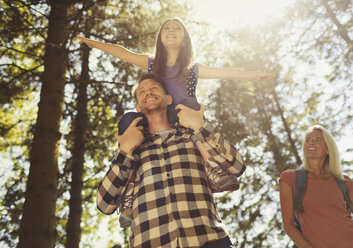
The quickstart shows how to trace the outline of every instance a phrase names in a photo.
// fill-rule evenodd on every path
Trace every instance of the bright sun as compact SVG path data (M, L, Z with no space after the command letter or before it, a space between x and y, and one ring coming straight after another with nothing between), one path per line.
M294 0L189 0L188 2L194 6L193 10L195 14L195 18L209 23L217 28L226 28L233 24L246 25L253 25L260 24L271 18L280 17L287 6L294 2Z

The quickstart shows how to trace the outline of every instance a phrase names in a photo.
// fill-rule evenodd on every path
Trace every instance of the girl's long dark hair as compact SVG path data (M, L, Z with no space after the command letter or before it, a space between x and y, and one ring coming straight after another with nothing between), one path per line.
M179 68L176 78L180 79L180 82L185 83L188 70L190 67L193 55L191 38L185 26L181 20L177 18L172 18L174 19L169 19L164 22L161 27L157 35L156 46L156 51L155 56L153 60L153 66L152 70L158 78L163 78L167 62L167 53L162 43L161 38L161 32L165 24L169 21L175 20L181 23L184 31L184 38L183 45L181 46L177 60L174 66L180 67Z

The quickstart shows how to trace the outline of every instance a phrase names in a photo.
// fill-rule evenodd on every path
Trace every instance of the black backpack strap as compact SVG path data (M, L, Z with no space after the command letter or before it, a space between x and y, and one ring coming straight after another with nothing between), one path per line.
M301 168L301 169L296 170L296 181L295 190L294 207L297 212L301 213L304 211L302 206L302 202L305 194L307 183L307 172L306 170Z
M344 180L340 180L335 178L338 185L343 194L346 206L346 207L350 214L352 214L352 211L349 206L349 196L347 188L344 182Z
M297 227L301 232L301 229L299 219L299 213L302 213L304 210L302 204L303 199L305 194L307 183L307 171L302 168L295 170L296 174L295 192L294 201L294 220Z

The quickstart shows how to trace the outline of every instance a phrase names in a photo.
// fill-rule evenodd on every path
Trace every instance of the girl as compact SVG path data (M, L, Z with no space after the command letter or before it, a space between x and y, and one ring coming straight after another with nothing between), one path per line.
M208 66L201 64L197 64L191 65L193 55L191 39L189 34L185 26L181 20L175 18L165 21L158 32L156 44L156 52L154 58L149 58L148 55L135 53L119 45L104 43L86 38L81 36L77 36L80 44L85 43L91 48L96 48L112 55L122 60L126 61L142 68L153 72L164 82L164 86L167 91L173 98L173 103L171 107L172 111L175 110L175 106L187 97L195 97L195 91L197 82L197 78L214 79L241 79L263 81L274 78L273 74L269 73L245 71L241 71L234 68L217 68ZM169 116L173 124L176 121L175 112L168 115L174 115L174 118Z
M193 55L190 35L181 20L174 18L164 22L159 31L157 37L155 58L150 58L146 55L133 52L119 45L104 43L86 38L81 36L77 36L80 44L85 43L91 48L96 48L120 59L152 72L156 74L157 78L160 78L167 93L171 95L173 99L172 105L168 106L168 117L171 124L178 122L177 113L179 103L190 102L190 98L195 99L195 91L198 78L241 79L264 81L275 77L273 74L259 72L241 71L234 68L217 68L199 64L191 65ZM238 188L238 183L236 179L222 181L225 177L220 173L213 170L210 164L208 170L206 167L206 173L218 183L220 182L221 188L215 191L233 188ZM205 161L210 157L205 148L202 147L201 142L195 141ZM127 123L122 126L127 127L132 120L129 113L121 118L120 122ZM190 107L198 110L197 101L191 102Z

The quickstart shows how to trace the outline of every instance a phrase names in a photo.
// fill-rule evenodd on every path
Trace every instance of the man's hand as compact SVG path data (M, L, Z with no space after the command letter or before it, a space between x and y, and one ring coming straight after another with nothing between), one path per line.
M187 128L194 129L192 130L197 131L204 123L203 115L205 110L203 106L200 107L202 108L198 111L192 109L182 104L178 104L175 108L176 110L180 110L177 115L179 119L179 123L183 126Z
M143 132L143 127L141 126L137 126L138 123L144 118L140 117L139 117L134 120L133 120L129 126L122 135L115 134L115 137L117 141L118 141L120 145L120 149L128 154L132 155L133 151L142 144L142 143L144 139Z

